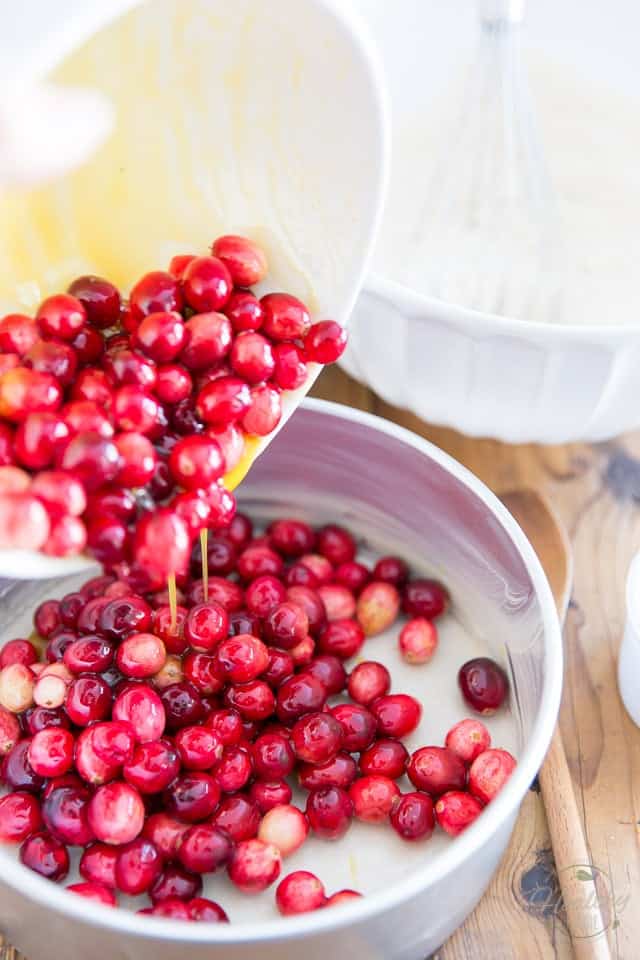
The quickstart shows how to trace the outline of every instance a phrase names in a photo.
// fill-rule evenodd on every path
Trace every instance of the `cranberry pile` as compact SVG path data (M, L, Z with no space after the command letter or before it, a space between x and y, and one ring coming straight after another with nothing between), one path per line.
M15 313L0 319L0 549L21 548L64 557L88 550L108 570L126 570L137 589L157 589L170 573L185 574L192 541L202 528L221 525L232 517L236 502L220 481L239 465L255 440L272 432L282 417L282 393L301 387L309 377L308 364L331 364L347 345L345 329L330 320L312 323L307 306L287 293L269 293L258 299L248 288L265 280L268 268L263 250L245 237L222 236L213 243L210 256L174 256L167 271L150 271L134 285L126 302L111 282L91 275L76 279L65 293L48 297L33 317Z
M343 837L353 819L387 825L406 841L428 840L437 825L453 837L469 826L501 788L516 764L509 752L492 748L490 734L479 718L464 718L449 731L444 745L425 745L410 754L402 741L418 727L422 705L412 696L392 690L391 676L384 664L361 657L365 640L401 621L397 649L411 663L427 663L438 643L436 621L448 608L447 590L437 581L411 578L402 558L382 556L372 569L356 559L356 542L346 530L333 524L316 531L302 521L282 518L255 536L250 518L238 514L208 542L209 583L200 578L202 557L196 544L173 617L165 592L134 593L126 580L106 573L59 600L47 600L35 611L33 637L9 641L0 653L0 727L1 779L8 791L0 800L0 842L20 844L21 862L46 877L62 882L69 871L69 845L83 848L78 870L84 880L68 889L114 906L117 893L151 898L143 913L199 921L226 921L223 907L201 896L204 875L226 870L231 883L246 895L260 892L279 879L283 860L302 846L310 832L329 841ZM490 714L501 706L508 694L507 677L495 661L480 657L461 666L457 680L464 700L475 713ZM281 914L293 914L343 902L360 894L346 889L328 896L317 876L297 870L281 880L274 899ZM307 801L296 806L293 786Z

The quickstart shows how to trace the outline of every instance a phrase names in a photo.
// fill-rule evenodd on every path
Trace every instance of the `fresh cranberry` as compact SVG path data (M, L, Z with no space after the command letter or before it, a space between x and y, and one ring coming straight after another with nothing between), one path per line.
M347 790L356 777L357 773L356 761L347 752L339 752L334 758L322 764L301 764L298 769L300 786L308 790L315 790L332 786Z
M320 880L312 873L300 870L290 874L281 881L276 890L276 905L280 913L284 916L294 915L313 911L324 907L326 900L326 895L324 887Z
M220 447L215 439L205 436L190 436L179 440L172 449L169 458L169 467L176 483L187 489L192 490L210 487L223 473L225 468Z
M59 881L65 878L69 870L69 857L65 845L45 831L33 834L25 840L20 849L20 859L23 864L48 879L55 881Z
M46 510L38 499L27 493L0 493L0 550L22 549L36 551L41 550L48 540L50 529L50 522ZM7 470L12 468L6 467L1 469Z
M38 732L30 742L28 754L28 761L35 773L43 777L57 777L67 772L71 768L73 761L74 738L70 731L62 727L51 727Z
M67 648L76 640L78 639L78 635L73 631L60 626L50 635L45 651L47 661L51 663L62 661Z
M257 577L248 586L245 591L245 603L250 612L262 619L267 618L273 610L283 603L286 597L286 591L284 585L274 575L266 574Z
M202 720L204 713L201 696L196 687L187 681L183 681L165 688L161 694L161 700L166 716L167 727L174 732L184 727L195 724Z
M498 793L511 775L516 766L516 761L509 752L501 749L489 749L478 755L470 767L468 788L470 793L483 804L489 803Z
M127 557L129 545L129 535L127 527L123 521L113 516L108 514L101 516L97 516L90 521L87 532L87 541L90 551L96 559L110 569Z
M59 338L63 340L72 340L85 325L87 318L87 313L82 303L74 296L66 294L60 294L50 297L43 301L36 314L36 321L43 336Z
M195 313L185 324L185 328L188 339L180 357L181 361L189 370L198 371L206 370L224 359L231 349L233 333L230 321L222 313L214 312Z
M509 684L505 671L492 659L485 657L481 657L466 662L460 669L458 673L458 683L463 696L468 705L482 715L489 716L495 713L503 704L508 694Z
M274 349L275 369L273 378L278 387L283 390L295 390L302 386L308 378L308 370L304 353L299 347L292 343L284 342L275 345Z
M258 829L258 838L264 842L275 846L280 852L283 858L292 854L303 845L308 836L309 826L305 815L296 807L289 804L274 807L265 814Z
M12 429L6 424L0 422L0 467L5 466L12 465L14 460L14 435ZM51 461L46 458L44 466ZM25 462L24 466L29 466Z
M350 752L360 752L366 749L374 739L376 731L376 719L372 712L363 706L356 704L345 703L331 707L330 711L335 720L341 725L343 733L343 748Z
M152 434L157 423L160 412L158 401L139 386L130 384L118 388L114 395L112 416L116 425L119 430L144 434Z
M251 331L238 334L234 341L231 353L231 366L236 374L251 384L255 384L268 379L273 375L275 368L275 360L272 347L269 341L262 334Z
M5 667L14 663L18 663L25 666L29 666L38 661L38 654L32 643L29 640L17 638L6 643L0 652L0 669Z
M24 365L38 372L52 375L62 387L67 387L73 382L78 363L78 358L76 352L70 344L58 341L47 341L41 340L34 344L24 358Z
M177 605L174 624L172 614L169 606L163 605L154 610L152 616L152 630L163 642L168 652L172 654L181 654L188 648L188 641L184 638L183 629L188 612L187 608L180 605Z
M266 844L257 839L248 839L237 844L228 867L229 876L233 884L244 893L259 893L276 880L279 875L281 867L281 855L277 848L270 844Z
M352 593L357 596L368 582L371 580L371 573L365 565L355 561L351 561L342 564L337 567L333 575L334 581L338 584L346 588Z
M414 698L405 694L388 694L380 698L371 705L371 711L376 718L378 731L382 736L400 738L404 737L416 729L420 721L422 712L421 704Z
M231 275L225 263L213 255L212 257L197 257L189 263L184 272L182 280L183 289L186 301L197 312L216 311L224 307L228 300L233 286Z
M253 535L253 525L251 519L247 516L241 513L237 513L233 519L225 535L238 551L242 550L247 546Z
M252 331L257 330L263 325L264 313L261 303L251 292L243 290L235 290L231 295L224 308L224 312L231 322L235 332Z
M317 541L318 552L327 559L335 567L355 559L356 549L355 541L348 531L338 525L327 525L318 532Z
M190 920L190 916L188 907L186 903L174 897L168 897L167 899L160 902L151 908L144 908L138 911L138 914L157 916L186 921Z
M249 789L249 796L252 801L258 808L263 815L275 807L289 804L292 798L292 789L286 781L282 780L278 780L271 782L261 780L253 782Z
M211 775L202 772L194 771L183 774L177 778L165 791L163 795L166 809L171 814L187 822L192 823L204 820L211 816L218 805L221 793L220 788Z
M164 644L160 638L150 633L132 633L117 648L116 663L119 670L126 676L140 679L152 677L160 670L166 660L166 652Z
M98 518L104 515L109 515L117 518L125 522L132 520L136 513L136 501L131 492L114 486L112 487L107 486L88 497L88 511L92 518Z
M202 892L202 878L197 874L183 869L178 863L168 863L151 888L149 895L154 906L167 904L175 900L181 901L190 900ZM189 828L186 823L184 836Z
M327 787L316 790L312 790L307 797L306 812L309 823L314 832L323 839L335 840L343 836L350 826L354 811L353 803L348 793L341 788L333 787Z
M179 281L182 279L184 272L189 264L191 262L195 259L195 255L176 255L171 258L168 272L174 279Z
M473 796L468 793L459 791L449 791L440 797L435 806L435 813L438 824L450 836L457 836L465 830L479 815L482 811L482 804Z
M189 919L195 922L220 923L225 923L229 922L228 916L219 904L206 898L200 897L194 897L187 904Z
M327 699L327 693L323 683L314 676L300 674L285 680L278 689L276 701L276 712L279 720L285 723L292 723L304 714L322 709Z
M269 657L269 663L267 668L262 675L262 679L266 681L273 689L277 689L286 679L293 675L295 667L293 659L289 651L272 647L268 649Z
M118 472L120 460L118 450L113 441L94 433L80 433L71 439L65 447L57 462L57 466L61 469L67 471L81 481L87 491L93 491L115 479Z
M237 556L235 548L228 540L221 537L213 537L209 536L207 544L207 560L209 573L222 576L228 575L234 570ZM193 550L191 567L193 575L198 576L202 568L202 555L200 543L196 543ZM252 631L239 631L243 633Z
M133 320L137 325L147 315L160 311L175 311L180 312L183 302L179 284L171 275L162 271L152 271L143 276L133 287L130 294L129 306Z
M400 596L396 588L391 584L381 581L371 581L361 592L357 601L357 619L367 637L382 633L395 622L400 610Z
M349 795L353 804L355 818L370 823L381 823L387 821L396 799L400 797L400 790L393 780L381 775L367 775L355 780L349 789Z
M28 793L20 792L12 792L0 798L0 843L20 843L41 828L42 820L40 806L35 797Z
M347 686L349 695L355 702L367 706L380 697L388 693L391 683L391 679L388 669L382 664L375 661L364 661L355 667L349 676Z
M69 720L65 713L60 709L50 709L36 705L28 714L27 724L29 733L33 736L40 731L46 729L53 727L61 727L68 728L70 724ZM3 751L0 743L0 754L7 751Z
M21 367L17 367L4 372L0 380L0 416L19 423L32 413L45 412L55 412L60 405L62 394L60 387L52 375Z
M116 721L108 721L94 724L81 732L77 740L75 752L75 766L78 773L84 780L93 785L105 783L118 777L124 764L130 761L134 748L134 730L130 724Z
M240 715L236 710L230 709L217 709L207 718L206 723L218 736L224 746L229 746L238 744L242 738L242 719Z
M91 882L85 883L79 883L68 885L66 889L86 899L92 900L103 905L114 907L118 904L112 890L102 884Z
M183 836L178 851L178 859L187 870L197 874L212 873L226 865L231 857L233 845L228 835L210 823L193 825Z
M152 842L140 837L129 843L120 850L115 865L115 879L117 888L124 893L134 897L148 891L162 871L162 859L159 852Z
M315 656L312 660L305 668L305 674L314 676L324 684L328 697L342 692L346 686L347 678L346 672L340 659L332 655L326 654Z
M42 812L45 825L53 836L64 843L72 845L85 846L94 839L94 834L88 818L88 812L91 795L87 787L70 785L59 787L51 791L43 802Z
M98 787L89 804L88 815L89 823L97 839L103 842L115 845L120 845L128 843L135 839L141 831L144 823L145 813L144 803L138 791L127 783L113 782Z
M28 316L21 314L10 314L0 319L0 353L15 353L23 357L41 337L36 323Z
M386 739L377 740L361 753L359 761L360 770L366 775L378 775L395 780L400 778L405 773L409 757L408 751L398 740Z
M103 329L116 326L119 318L121 302L118 290L112 283L97 276L87 275L78 278L72 282L67 291L82 304L86 312L88 322L96 328Z
M266 257L263 251L256 243L245 237L232 235L226 235L218 238L213 244L211 250L213 256L219 258L226 266L230 274L233 284L240 287L249 287L259 283L265 279L268 267Z
M91 367L80 371L74 381L71 393L71 399L75 401L89 401L97 404L107 411L111 410L113 403L113 389L110 381L105 372L98 368Z
M202 389L198 395L196 407L198 414L205 423L220 426L226 426L240 420L250 408L252 402L250 389L245 380L229 376L217 379Z
M461 790L465 788L467 775L464 764L457 755L445 747L427 746L416 750L412 755L407 770L408 775L413 784L419 789L437 796L450 790Z
M6 784L14 790L38 793L44 784L43 778L34 772L30 764L28 758L30 739L25 739L18 742L6 755L2 763L1 778Z
M326 614L323 602L318 594L314 589L300 585L289 586L287 593L287 599L300 606L304 610L307 615L310 633L316 637L326 624Z
M338 584L321 583L317 589L318 594L322 601L324 606L328 621L338 621L347 620L353 617L356 612L356 601L352 592L345 587Z
M278 341L302 340L310 328L310 318L306 307L300 300L286 293L273 293L262 297L261 303L264 312L263 331L272 339Z
M119 694L114 701L112 713L113 719L127 722L132 725L137 742L145 742L159 739L163 733L167 719L163 702L155 691L146 685L142 685L127 689Z
M320 764L328 762L336 756L342 744L343 734L341 723L328 713L320 712L305 715L296 722L292 729L292 746L298 759L305 762Z
M183 660L184 677L197 689L200 694L209 695L219 692L224 687L224 681L221 676L216 658L203 653L190 652Z
M431 836L435 825L434 806L431 797L424 793L418 792L412 792L403 795L395 800L390 815L390 823L399 836L408 841L427 839Z
M152 587L158 588L166 583L167 578L171 573L180 576L185 575L188 569L191 544L188 529L184 521L169 509L164 508L143 516L137 525L133 547L135 557L149 579Z
M319 584L318 578L311 568L300 560L295 562L286 570L285 577L285 582L289 588L299 586L314 588L318 588Z
M272 690L263 680L254 680L243 684L235 684L227 689L225 696L226 705L237 709L243 718L257 721L264 720L273 714L276 705L276 701Z
M175 743L183 767L188 770L211 770L222 758L224 748L222 742L216 733L209 728L202 726L183 727L176 736Z
M22 735L22 730L21 725L16 716L4 707L0 707L0 757L6 756L20 740ZM32 733L38 732L39 726L32 730L30 724L32 718L35 711L41 708L31 709L21 716L21 720L24 725L26 719L27 732Z
M69 644L64 651L63 661L72 673L79 674L89 671L94 672L102 672L112 663L114 654L113 646L108 640L96 635L89 635L80 637Z
M213 775L223 793L233 793L243 788L251 778L253 771L253 765L251 757L246 749L238 745L230 745L225 748L222 759L217 766Z
M221 640L227 636L228 630L228 614L222 605L214 601L197 604L189 611L184 624L184 636L195 650L206 652L214 649Z
M105 719L110 712L112 701L112 694L109 685L100 677L93 675L82 675L73 680L69 686L64 706L66 712L73 723L78 726L84 726Z
M346 618L332 620L320 633L318 639L318 647L322 652L339 658L343 660L353 657L360 651L365 641L365 635L359 623L352 619Z
M423 617L429 620L434 620L448 609L450 601L449 594L442 584L437 581L428 579L418 579L408 583L404 586L402 605L405 613L413 617Z
M155 393L158 399L163 403L174 405L188 398L191 394L193 386L191 376L185 368L177 364L169 364L158 367L155 389Z
M338 906L351 901L352 900L361 898L362 894L350 889L343 889L328 897L324 905L326 907L331 907Z
M432 658L438 646L438 634L435 625L424 618L413 618L404 625L399 635L398 644L401 655L406 662L412 664L421 664L429 662Z
M86 881L101 884L108 888L114 888L116 884L115 877L115 865L119 854L119 850L107 844L99 843L93 843L85 849L79 863L79 873Z
M295 755L289 740L284 736L277 734L265 734L258 737L254 743L252 751L255 773L260 779L269 780L278 780L283 779L291 773L295 764Z
M143 795L158 793L168 787L180 772L180 759L177 751L169 740L162 739L138 744L132 757L124 764L123 773L125 780L139 791Z
M344 327L334 321L326 320L313 324L304 338L304 350L308 361L324 364L334 363L343 353L347 344L347 333Z
M285 649L292 649L306 636L309 628L309 619L303 608L295 603L288 601L278 604L269 611L265 624L265 633L272 642Z
M491 747L491 737L489 732L481 721L474 719L464 719L453 726L448 732L445 739L445 746L458 756L465 764L470 765L477 756Z
M255 436L266 436L274 430L280 421L282 414L282 405L281 392L279 388L268 383L255 386L251 389L251 403L249 408L242 418L242 425L246 433Z

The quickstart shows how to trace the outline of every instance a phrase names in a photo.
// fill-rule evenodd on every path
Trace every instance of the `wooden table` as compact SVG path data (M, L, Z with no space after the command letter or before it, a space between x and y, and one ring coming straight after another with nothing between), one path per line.
M610 896L610 943L613 960L637 960L640 952L640 733L627 717L616 690L616 659L624 622L624 584L629 561L640 545L640 433L598 446L570 445L560 447L508 446L492 440L474 440L444 429L429 426L410 414L388 406L367 389L351 381L337 369L325 371L313 394L355 406L394 420L424 436L465 464L496 491L522 486L533 487L550 497L570 536L575 556L574 590L565 631L567 656L561 726L593 864L605 874ZM535 785L525 798L513 839L498 874L474 914L430 960L563 960L573 955L564 927L544 811ZM0 960L19 960L19 955L10 947L0 949Z

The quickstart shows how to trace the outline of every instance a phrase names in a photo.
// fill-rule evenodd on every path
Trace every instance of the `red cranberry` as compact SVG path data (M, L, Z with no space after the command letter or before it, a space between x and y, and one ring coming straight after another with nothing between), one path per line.
M365 635L360 624L349 618L332 620L320 633L318 639L318 647L324 653L332 655L344 660L355 656L363 646L365 639Z
M65 878L69 869L69 858L67 850L64 844L46 832L34 833L25 840L20 849L20 859L23 864L48 879L55 881L59 881Z
M177 403L170 411L170 415L171 424L176 434L187 436L202 433L204 429L204 425L199 418L192 398L190 397Z
M108 281L96 276L89 275L76 278L69 287L67 292L77 299L85 309L88 321L93 327L103 329L116 326L119 318L121 305L119 292L115 286Z
M296 646L307 634L309 627L309 620L306 613L298 604L291 602L284 602L275 606L269 611L265 625L265 632L270 640L285 649L290 649Z
M63 470L67 471L81 481L87 491L93 491L110 482L115 478L118 472L120 460L118 450L113 442L95 433L80 433L70 440L58 460L58 466Z
M327 692L322 682L313 676L301 674L285 680L278 689L276 703L276 712L279 720L284 723L292 723L304 714L309 712L321 710L326 702Z
M405 773L409 757L408 752L402 743L397 740L388 739L377 740L362 753L359 760L360 770L366 775L378 775L395 780L400 778Z
M88 497L88 511L92 517L98 518L104 515L110 515L126 522L133 520L136 514L136 501L131 492L120 488L107 486Z
M119 853L118 849L104 843L93 843L85 849L79 863L79 873L86 881L101 884L108 888L114 888L116 884L115 877L115 866Z
M314 572L306 564L301 561L297 561L288 568L285 575L285 582L288 587L295 587L299 586L315 588L319 585L318 579Z
M509 685L506 673L495 661L486 657L480 657L466 662L460 669L458 673L458 683L463 696L468 705L481 714L487 716L494 714L502 705L507 697Z
M309 823L314 832L323 839L335 840L344 835L349 827L354 813L353 803L348 793L338 787L326 787L310 792L307 799L306 812Z
M342 692L346 685L347 675L340 659L334 656L327 654L317 656L305 667L305 674L314 676L324 684L328 697Z
M149 439L140 433L132 432L120 433L114 440L120 456L120 466L117 476L118 482L129 487L138 487L143 486L151 480L154 474L156 463L156 453Z
M449 595L444 586L435 580L419 579L410 582L405 585L403 593L403 611L410 616L417 617L423 617L429 620L435 619L447 610L450 602Z
M435 825L434 806L431 797L424 793L418 792L413 792L402 795L394 802L390 816L390 823L399 836L408 841L427 839L431 836Z
M240 634L221 641L216 651L216 658L220 672L233 683L245 683L255 679L266 670L269 664L269 654L266 646L258 638L248 634Z
M210 487L223 473L225 468L220 447L215 439L205 436L192 436L181 439L174 445L169 458L169 466L176 483L187 489L192 490Z
M224 308L224 312L231 322L235 332L251 331L259 329L262 325L264 313L261 303L250 291L236 290L231 295Z
M136 559L154 586L159 587L165 583L168 576L173 573L180 576L186 574L188 568L191 544L187 526L177 515L166 507L143 516L137 525L133 547Z
M119 853L115 866L115 878L117 888L124 893L134 897L148 891L162 871L162 859L158 850L150 841L143 838L137 838L123 848Z
M315 641L311 636L307 636L296 645L290 652L295 667L307 667L311 663L315 653Z
M269 341L259 333L248 331L238 334L234 342L231 353L231 366L238 375L249 383L254 384L270 378L275 370L275 361L272 347Z
M113 417L118 430L147 434L152 434L157 423L160 412L158 401L137 385L126 385L121 387L115 392L113 406Z
M20 843L41 828L42 820L39 803L31 794L20 792L12 792L0 798L0 843Z
M348 791L353 804L355 818L370 823L382 823L388 819L395 802L400 796L400 790L394 781L384 776L376 775L368 775L355 780Z
M110 601L108 597L102 596L97 596L90 598L90 593L84 587L81 592L87 597L87 602L85 606L78 616L77 627L78 631L85 635L88 640L93 640L95 632L99 629L99 619L102 611ZM94 578L97 579L103 579L111 585L112 577ZM81 657L77 663L84 662ZM88 669L90 668L84 667L81 669ZM101 643L104 642L100 637ZM111 662L112 656L108 662ZM102 660L102 656L98 659ZM102 667L98 669L106 669Z
M169 364L158 367L155 389L155 393L158 399L163 403L174 405L187 399L191 394L193 386L191 376L185 368L176 364Z
M124 522L108 514L91 520L87 532L87 540L90 551L96 559L108 568L112 568L128 556L129 536L127 527Z
M139 910L137 914L146 914L180 920L188 921L190 918L188 906L185 902L173 897L169 897L153 907Z
M223 578L214 576L209 578L208 589L209 598L208 603L217 604L230 614L241 609L243 605L243 591L239 585ZM189 588L187 596L190 603L197 605L204 602L204 586L202 580L194 580Z
M183 662L184 676L201 694L210 695L221 691L225 681L221 678L216 658L203 653L191 652L185 657Z
M150 899L154 905L163 906L174 901L190 901L193 897L197 897L202 891L202 880L200 876L185 869L180 864L167 864L162 872L154 882L149 892Z
M491 747L491 737L489 732L481 721L473 719L464 719L453 726L448 732L445 739L445 746L458 756L467 765L471 764L477 756Z
M107 887L98 883L89 882L85 883L79 883L68 885L66 889L86 899L92 900L103 905L115 907L117 903L114 893Z
M252 753L255 772L260 779L269 780L282 780L291 773L295 764L295 755L292 746L287 738L278 734L265 734L258 737L254 743Z
M185 297L188 304L195 310L200 312L209 311L217 311L227 303L233 286L231 275L224 262L216 257L197 257L188 264L183 274L182 283Z
M357 775L357 768L355 760L346 752L339 752L334 758L322 764L301 764L298 770L300 786L308 790L315 790L332 786L347 790Z
M355 595L358 595L371 578L371 573L365 565L354 561L341 564L337 567L333 576L336 583L345 587Z
M176 607L175 626L172 622L172 614L169 606L163 605L154 610L152 615L153 621L152 625L153 631L164 643L168 652L172 654L181 654L188 648L188 642L183 635L183 628L188 612L187 608L179 605Z
M429 662L436 651L438 644L438 633L434 624L423 618L413 618L404 625L399 635L398 644L401 655L406 662L412 664L421 664Z
M185 834L182 839L178 851L178 858L186 869L196 874L213 873L228 863L232 852L232 842L226 834L210 823L193 825Z
M71 393L71 399L75 401L87 401L94 402L107 411L111 410L113 402L113 389L109 379L103 370L91 367L80 371L74 381Z
M3 372L0 382L0 417L19 423L32 413L53 412L60 406L62 395L60 387L52 375L20 367Z
M22 314L10 314L0 319L0 353L15 353L23 357L40 338L37 324L29 317Z
M343 749L352 752L360 752L366 749L374 739L376 731L376 718L367 708L356 704L345 703L331 707L331 713L341 726L343 731Z
M223 262L229 271L233 284L240 287L249 287L259 283L265 279L268 270L266 257L262 249L252 241L244 237L232 235L226 235L217 239L213 244L211 250L212 254Z
M169 861L175 859L181 839L189 828L188 824L181 822L163 812L153 814L146 820L142 834L146 838L152 841L165 859Z
M278 388L267 383L255 386L251 390L251 405L242 418L242 426L247 434L258 436L266 436L274 430L280 421L282 414L282 407L281 392Z
M20 740L22 735L21 725L16 716L4 707L0 707L0 757L6 756ZM24 722L27 717L27 728L28 732L33 734L41 728L39 724L32 730L31 725L32 718L35 711L42 708L35 708L22 715L21 719L24 726Z
M428 746L416 750L412 755L407 770L408 776L417 788L436 796L451 790L461 790L465 788L466 782L466 769L460 758L446 747Z
M405 584L409 575L409 570L407 565L403 559L395 556L386 556L379 559L374 567L373 574L373 579L386 582L400 588Z
M204 820L211 816L218 805L221 793L220 788L211 775L202 772L194 771L183 774L177 778L165 791L163 795L166 809L171 814L187 822L192 823Z
M267 574L258 577L250 583L245 592L245 602L249 611L260 618L267 618L271 612L283 602L286 596L286 590L282 583L274 576Z
M320 764L325 763L333 759L341 747L343 736L341 724L330 714L321 712L307 714L298 720L292 728L292 745L298 759L310 763Z
M48 662L55 662L62 661L67 648L78 638L75 632L59 627L51 635L45 651Z
M59 338L63 340L72 340L85 325L87 318L86 310L81 302L74 296L66 294L59 294L50 297L43 301L36 314L36 320L41 332L45 336Z
M98 787L90 802L88 812L89 823L97 839L103 842L115 845L125 844L135 839L141 831L144 823L145 813L144 803L138 791L127 783L113 782Z
M178 282L169 274L162 271L152 271L142 277L131 290L129 302L129 306L133 320L137 325L145 316L160 311L180 311L182 307L182 296Z
M283 519L272 522L267 530L269 539L274 549L288 557L299 557L312 551L315 544L315 534L312 528L305 522L294 519Z
M252 783L249 789L249 797L263 815L275 807L289 804L292 798L292 789L286 781L281 780L271 782L265 781L256 781Z
M30 742L28 754L28 760L35 773L43 777L57 777L67 772L71 768L73 761L74 738L70 731L62 727L49 727L37 733Z
M228 688L225 695L225 704L236 709L244 719L258 721L265 720L273 714L276 705L276 701L272 690L263 680L256 680L241 684L236 684Z
M113 661L114 651L111 643L101 637L94 635L87 635L75 640L66 647L63 658L64 662L71 672L77 674L89 671L94 672L103 672Z
M332 907L341 905L354 899L358 899L362 897L362 894L349 889L344 889L335 893L325 901L325 907Z
M355 667L349 676L347 687L349 695L355 702L367 706L380 697L388 693L391 683L391 679L388 669L382 664L375 661L364 661Z
M63 727L68 728L70 724L66 714L60 709L49 709L44 707L36 706L29 713L27 724L29 733L33 736L40 731L46 729L53 727ZM0 754L7 751L2 750L0 741Z
M224 746L236 745L242 738L242 719L240 715L236 710L230 709L219 709L212 712L212 714L207 718L206 723L218 736Z
M168 271L174 279L180 281L182 278L187 266L195 259L195 255L174 255L171 260Z
M276 891L276 905L280 913L285 916L309 912L322 908L325 904L326 896L324 887L320 880L313 874L307 871L295 871L281 881Z
M516 761L508 751L497 749L489 749L480 754L473 762L469 771L469 781L468 786L469 792L483 804L489 803L497 794L511 775L516 766Z
M234 885L247 894L259 893L276 880L280 872L281 866L281 856L276 847L256 839L248 839L237 844L228 868L229 876Z
M284 681L293 675L295 666L291 652L271 647L269 650L269 663L267 668L262 675L262 679L266 681L273 689L277 689Z
M25 739L18 742L5 756L2 764L1 779L14 790L38 793L44 784L43 778L34 772L30 764L28 758L30 739Z
M207 546L207 557L209 573L222 576L227 575L234 571L237 555L234 546L227 540L221 537L213 537L209 536ZM201 570L202 558L200 544L196 544L192 557L192 571L196 577ZM242 632L253 632L251 631L238 631Z
M52 375L62 387L68 387L73 381L77 369L78 361L76 352L71 345L57 341L46 341L42 340L35 343L23 359L26 366L38 372Z
M196 897L190 900L187 905L190 920L196 922L219 923L225 923L229 922L228 916L219 904L206 898Z
M17 663L28 666L38 661L38 654L34 646L29 640L23 639L15 639L6 643L0 652L0 669L12 664Z
M188 339L181 355L181 363L191 370L197 371L206 370L222 360L230 351L233 337L233 333L230 321L222 313L214 312L195 313L185 324Z
M188 770L208 770L215 766L222 758L224 749L222 742L215 732L209 728L200 726L183 727L178 733L175 739L176 747L184 768Z
M315 636L322 630L326 623L326 614L323 602L317 592L313 589L303 586L296 585L288 588L287 593L287 599L300 606L304 610L307 615L309 626L309 632Z
M296 390L306 382L308 375L308 370L303 351L293 343L277 343L274 348L275 370L273 378L278 387L283 390Z
M94 839L94 833L89 823L88 812L90 797L90 791L84 786L71 786L59 786L50 792L44 801L42 811L45 826L55 838L67 844L85 846Z
M105 719L109 714L112 702L112 694L109 685L100 677L93 675L83 675L73 680L68 689L64 706L66 712L73 723L78 726L86 726L91 723Z
M438 800L435 806L435 813L439 826L448 834L455 837L464 831L479 815L482 811L482 805L476 798L465 792L457 791L451 791L442 795Z
M10 427L6 424L0 423L0 466L12 465L14 460L14 434ZM47 458L44 465L50 461ZM29 466L25 462L24 466ZM17 451L15 456L18 456Z
M213 650L221 640L227 636L228 630L228 617L223 605L211 600L210 602L197 604L189 611L184 624L184 636L195 650L206 652Z
M166 713L166 722L169 730L176 731L184 727L198 723L203 718L204 710L201 697L196 687L187 681L182 682L168 686L161 692L161 701Z
M240 746L232 745L226 747L223 756L214 773L214 777L223 793L233 793L243 788L252 776L253 766L252 760L247 750Z
M335 567L355 559L356 545L354 540L347 530L336 525L327 525L319 531L317 539L317 548L319 553L327 559Z
M264 312L263 331L272 339L278 341L302 340L310 328L310 318L306 307L300 300L286 293L273 293L265 296L260 301Z
M155 691L144 685L127 689L119 694L114 701L112 715L114 720L126 721L132 725L137 742L145 742L159 739L163 733L167 719L163 702Z
M137 346L157 363L162 364L174 360L179 354L187 340L187 334L181 315L174 312L157 312L148 315L142 320L135 333L135 341Z
M347 344L347 333L344 327L334 321L326 320L313 324L304 339L304 351L308 360L322 364L329 364L335 362L343 353Z
M414 698L405 694L389 694L380 698L371 705L371 711L376 718L378 731L383 736L401 738L414 731L420 722L422 711L421 704Z
M178 753L169 740L161 739L160 740L138 744L131 759L125 763L123 770L125 780L139 791L143 795L158 793L168 787L180 772L180 759Z
M225 535L238 551L243 550L248 544L253 534L253 524L249 517L238 512L233 519Z

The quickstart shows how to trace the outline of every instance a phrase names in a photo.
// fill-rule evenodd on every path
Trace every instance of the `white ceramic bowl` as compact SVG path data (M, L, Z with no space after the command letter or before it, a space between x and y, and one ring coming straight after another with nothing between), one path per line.
M416 571L434 571L450 585L456 619L471 626L482 649L491 651L509 667L512 683L511 712L518 766L506 786L473 826L452 842L440 834L424 846L403 844L391 831L356 824L331 855L339 860L353 833L366 848L361 852L368 866L357 885L371 894L346 906L284 920L275 916L269 893L237 908L255 916L253 924L193 925L141 917L128 911L108 909L71 895L20 865L8 848L0 848L0 930L32 960L49 960L52 945L65 960L85 960L98 950L111 960L171 960L187 950L190 960L292 960L302 955L312 960L421 960L440 946L476 905L504 853L521 801L542 762L557 717L562 679L561 639L553 600L540 564L520 528L496 498L464 468L424 440L384 420L330 403L307 401L256 464L241 491L241 501L253 516L300 515L318 522L342 520L377 552L395 548L408 558ZM2 599L4 627L10 637L42 596L51 595L52 585L12 583ZM424 733L440 743L449 717L440 717L434 690L425 704ZM397 688L425 683L436 661L425 668L393 668ZM454 691L459 652L441 650L452 662L443 675L453 690L450 705L458 718L466 712ZM328 846L312 839L299 853L309 868ZM213 878L209 893L228 904L229 886Z
M599 441L640 426L640 377L640 327L558 325L524 322L482 313L423 296L389 279L370 275L352 317L349 348L342 362L348 372L374 389L387 402L411 411L429 422L449 426L469 435L494 437L507 442L562 443L580 441Z
M621 696L627 711L636 725L640 727L640 552L634 558L629 568L626 585L626 619L624 635L620 650L618 668L618 683Z

